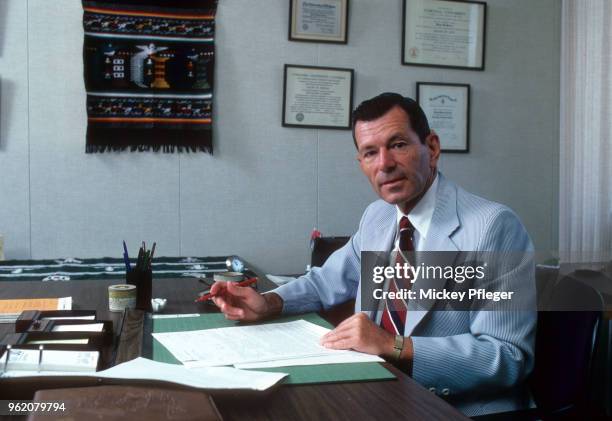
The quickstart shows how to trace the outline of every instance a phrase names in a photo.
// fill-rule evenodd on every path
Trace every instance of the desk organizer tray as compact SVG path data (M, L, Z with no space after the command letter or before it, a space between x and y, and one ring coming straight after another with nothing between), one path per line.
M31 325L36 322L42 322L46 319L83 320L92 323L96 320L96 316L97 314L95 310L51 310L47 311L31 310L26 310L21 313L15 323L15 332L19 333L28 331Z

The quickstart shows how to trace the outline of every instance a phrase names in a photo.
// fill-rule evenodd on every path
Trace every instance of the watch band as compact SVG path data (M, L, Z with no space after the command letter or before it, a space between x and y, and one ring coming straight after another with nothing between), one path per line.
M399 361L400 359L401 353L403 349L404 345L404 337L401 335L396 335L395 337L393 354L392 356L395 361Z

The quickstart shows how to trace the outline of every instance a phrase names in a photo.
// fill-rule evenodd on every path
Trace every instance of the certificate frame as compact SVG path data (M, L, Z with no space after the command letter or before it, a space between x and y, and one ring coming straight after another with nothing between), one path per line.
M433 129L440 138L441 151L447 153L468 153L470 144L470 84L465 84L449 83L417 82L417 102L426 114L431 129ZM441 111L450 116L448 120L448 127L443 127L436 123L436 119L430 114L433 107L440 107ZM447 96L452 102L452 98L456 98L457 104L453 106L445 106L444 100Z
M344 44L348 44L348 22L349 0L289 0L290 7L289 12L288 38L290 41L309 42ZM300 13L303 3L307 1L311 5L325 7L325 5L336 4L339 15L336 22L331 26L332 34L327 33L321 30L312 29L307 33L306 28L310 29L308 26L307 18Z
M402 27L402 65L474 70L484 71L485 67L486 35L487 18L487 3L482 1L464 0L403 0ZM409 22L410 18L414 22L421 23L426 26L425 22L417 17L425 15L425 4L427 4L428 12L432 10L442 13L444 8L454 8L464 13L475 13L475 28L469 27L470 35L466 43L456 42L454 46L454 51L441 51L453 46L452 42L437 46L440 51L432 51L432 44L437 43L432 39L438 36L443 38L444 34L427 34L425 29L425 35L429 35L430 39L426 41L417 39ZM438 41L444 44L440 37ZM427 48L422 48L424 43ZM422 50L426 50L425 54Z
M287 127L330 129L342 129L347 130L351 129L351 115L353 103L354 70L349 68L327 67L290 64L284 64L282 126ZM308 100L315 94L324 99L327 95L328 103L321 104L319 109L308 109L314 103ZM339 108L333 113L325 112L323 108L332 106L332 103L339 104ZM316 86L318 77L321 83L318 91ZM334 90L330 95L325 93ZM328 78L334 79L330 83Z

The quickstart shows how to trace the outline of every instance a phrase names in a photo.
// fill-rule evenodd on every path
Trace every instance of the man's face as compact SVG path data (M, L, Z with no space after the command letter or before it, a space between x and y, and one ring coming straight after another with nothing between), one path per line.
M420 139L410 126L409 118L402 108L396 106L378 119L370 121L357 121L355 128L355 135L358 152L358 159L361 169L368 178L375 192L384 200L389 203L398 205L402 211L409 212L433 180L435 173L440 152L439 140L433 131L426 139L425 144L421 143Z

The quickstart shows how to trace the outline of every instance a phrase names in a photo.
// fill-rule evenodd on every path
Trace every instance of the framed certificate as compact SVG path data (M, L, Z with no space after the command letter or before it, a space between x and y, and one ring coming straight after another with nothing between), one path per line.
M347 36L348 32L348 4L349 0L290 0L289 28L289 40L294 41L321 42L346 44L348 40Z
M417 82L417 100L427 117L431 129L439 136L442 152L469 152L470 100L470 84L454 84Z
M456 0L404 0L403 5L402 64L409 65L484 70L484 61L486 26L486 3L474 1Z
M286 127L306 127L317 128L350 129L351 125L350 119L353 99L353 69L307 66L285 64L284 73L283 107L282 116L282 125Z

